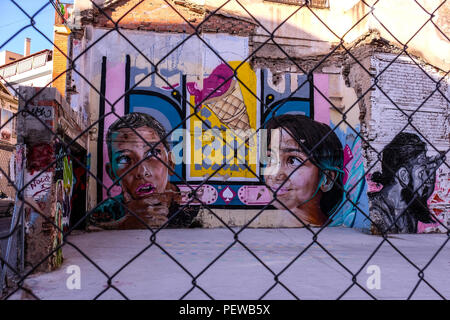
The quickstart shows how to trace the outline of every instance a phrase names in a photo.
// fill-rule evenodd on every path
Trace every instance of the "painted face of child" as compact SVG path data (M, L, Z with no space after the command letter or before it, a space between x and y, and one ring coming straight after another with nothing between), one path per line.
M147 142L145 142L134 133L132 129L125 128L113 133L111 146L112 154L111 164L108 164L113 175L113 179L121 178L121 182L122 190L130 195L133 200L149 197L156 193L163 193L167 185L169 169L166 165L170 165L168 152L163 144L158 142L161 140L157 133L154 129L147 127L141 127L134 130ZM156 146L152 151L151 146Z
M271 144L268 154L270 161L269 166L265 171L270 173L265 176L266 184L276 193L278 201L274 201L273 204L277 209L285 209L285 207L293 211L300 206L312 198L317 188L319 181L319 168L312 163L296 141L285 129L275 129L279 131L279 148Z

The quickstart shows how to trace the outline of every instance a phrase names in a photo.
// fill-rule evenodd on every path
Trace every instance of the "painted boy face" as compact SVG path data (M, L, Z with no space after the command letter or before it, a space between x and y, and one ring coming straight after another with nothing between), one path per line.
M165 147L162 143L157 144L161 140L157 133L154 129L147 127L141 127L135 129L145 141L135 134L132 129L127 128L121 129L112 134L111 153L111 163L107 164L108 168L108 172L112 173L112 179L116 179L120 178L122 190L130 195L132 199L140 199L152 196L157 193L163 193L167 184L169 171L166 165L171 166L171 161L169 161L169 155ZM153 150L153 154L151 146L156 146Z
M319 169L311 161L307 160L308 156L302 151L299 145L293 137L285 129L275 129L279 131L280 142L278 150L272 144L268 153L270 158L270 162L266 172L271 172L265 178L267 185L274 191L278 190L276 194L278 201L274 201L273 204L277 209L286 209L279 202L283 203L287 208L291 210L300 206L313 196L319 183Z

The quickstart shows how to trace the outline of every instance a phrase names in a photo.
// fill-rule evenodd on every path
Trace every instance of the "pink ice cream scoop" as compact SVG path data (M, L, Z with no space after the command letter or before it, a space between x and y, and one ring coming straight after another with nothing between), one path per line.
M187 83L187 89L189 93L195 97L195 103L198 104L204 100L205 98L208 99L221 96L229 89L232 83L232 76L234 75L234 71L226 64L222 63L214 69L212 73L208 77L203 80L203 89L200 89L196 82L191 82Z

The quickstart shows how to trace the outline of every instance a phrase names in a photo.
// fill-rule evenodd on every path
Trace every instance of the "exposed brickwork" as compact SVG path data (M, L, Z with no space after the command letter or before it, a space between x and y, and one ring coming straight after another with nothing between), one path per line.
M436 91L436 84L445 74L430 66L419 61L414 62L411 58L405 55L398 57L396 53L374 52L360 62L374 77L378 75L377 82L378 86L369 91L359 102L360 109L361 133L371 146L364 144L364 152L368 177L374 172L381 169L381 164L378 153L400 132L407 132L414 133L427 143L429 155L450 150L450 132L449 121L450 113L448 76L441 81L439 91ZM361 66L354 64L350 69L348 78L351 85L355 87L358 96L365 92L374 83L374 79ZM447 200L433 201L440 198L431 195L429 207L444 224L450 223L450 218L446 213L450 212L450 205ZM447 164L442 164L436 173L436 181L435 192L448 192L450 171ZM447 160L450 154L447 152Z
M227 33L234 34L240 36L247 36L252 35L256 27L257 26L246 21L240 20L230 17L218 15L214 15L208 18L208 19L202 27L202 32L214 32Z
M64 72L68 69L68 64L66 56L68 51L68 39L69 35L65 33L55 32L54 35L53 65L53 72L52 77L53 79L52 86L57 88L61 95L65 97L66 85L66 80L67 74Z
M98 10L95 12L85 12L83 21L85 25L92 22L95 27L112 28L116 25L113 22L118 22L118 26L123 29L142 30L160 32L193 33L200 23L206 20L201 26L199 32L207 32L228 33L243 36L248 36L252 34L256 27L256 23L220 12L216 12L214 16L209 17L209 11L201 6L191 4L186 1L171 1L171 6L162 0L145 1L139 4L139 0L117 1L110 7L103 9L104 14Z
M377 89L372 94L372 105L371 130L374 134L373 139L375 143L386 144L407 124L408 117L413 114L412 123L415 128L409 127L407 131L417 131L432 142L437 147L447 151L450 136L448 120L450 109L448 101L448 78L441 82L440 91L436 91L436 81L441 80L442 74L430 67L422 64L417 65L408 57L402 56L389 65L396 56L392 54L380 53L373 57L372 64L379 76L378 81L381 90Z
M309 6L311 7L320 8L329 8L329 1L327 0L310 0L309 2ZM266 1L284 4L295 5L303 5L307 2L304 0L266 0Z

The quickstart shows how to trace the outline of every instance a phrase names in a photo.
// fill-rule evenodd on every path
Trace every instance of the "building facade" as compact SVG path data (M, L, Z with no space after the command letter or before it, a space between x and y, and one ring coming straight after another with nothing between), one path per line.
M14 95L17 91L19 86L42 87L51 86L53 81L52 74L52 51L47 49L19 58L0 67L0 75L3 83L8 86L10 90Z
M90 133L91 172L108 188L104 188L92 178L88 183L88 208L93 209L108 198L123 196L125 186L114 181L108 168L112 160L108 130L121 117L134 113L149 114L162 125L169 136L169 151L185 161L175 162L169 178L170 189L182 193L177 205L191 210L204 228L228 225L260 227L302 227L297 218L273 206L273 196L262 173L264 167L261 140L249 141L240 158L232 155L230 162L220 162L229 155L225 145L211 138L215 130L230 130L229 143L243 144L238 130L257 132L274 118L287 114L299 114L331 128L339 140L343 153L341 184L345 200L330 218L332 227L342 225L370 232L426 232L445 231L449 224L449 96L448 57L449 43L440 30L448 30L447 3L438 10L439 1L426 1L423 5L435 14L435 24L429 23L416 34L409 32L422 26L417 23L430 17L422 8L413 6L407 1L397 1L393 4L377 3L375 16L365 1L327 1L306 6L300 1L246 1L242 4L232 1L221 7L214 1L98 1L100 10L88 1L76 1L71 19L69 45L78 72L70 72L70 102L73 108L81 108L96 126ZM404 154L413 145L418 163L407 162L409 156L403 156L391 164L389 153ZM425 217L415 221L405 202L414 203ZM407 198L403 189L410 184L421 199ZM378 20L391 22L388 30ZM193 188L199 187L199 196L192 196ZM119 21L120 32L114 30L114 21ZM394 176L387 173L393 166ZM416 171L422 178L413 178Z
M17 113L18 105L18 101L1 82L0 85L0 97L1 115L0 122L1 120L0 133L0 167L2 171L0 178L0 191L6 194L9 198L14 199L15 195L15 190L13 187L15 176L14 172L15 162L15 146L17 141L16 126L16 119L14 115Z

